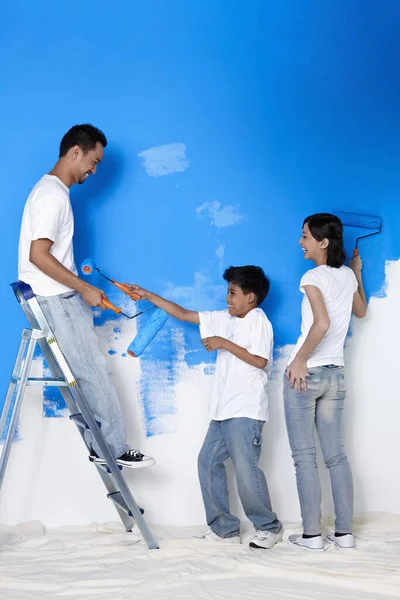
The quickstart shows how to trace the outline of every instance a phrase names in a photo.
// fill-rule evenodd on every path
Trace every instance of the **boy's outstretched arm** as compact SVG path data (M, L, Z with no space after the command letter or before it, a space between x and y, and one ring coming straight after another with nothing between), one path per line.
M188 310L175 303L169 301L164 298L133 284L125 284L131 292L139 295L141 299L146 299L156 306L162 309L170 315L182 321L200 325L199 312Z

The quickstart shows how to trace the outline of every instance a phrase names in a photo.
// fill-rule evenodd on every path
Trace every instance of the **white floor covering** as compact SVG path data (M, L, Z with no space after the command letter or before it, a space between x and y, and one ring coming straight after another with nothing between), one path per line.
M152 527L161 549L150 551L136 533L126 534L119 523L94 524L88 527L64 527L46 531L40 522L25 523L12 527L0 526L0 600L46 600L50 599L143 600L253 600L263 599L274 600L371 600L400 598L400 515L372 513L356 520L357 550L341 551L329 545L324 553L312 553L292 548L284 541L269 551L253 550L247 546L252 532L245 524L242 545L231 546L191 539L191 534L200 532L200 528ZM285 524L285 540L290 533L301 531L299 525Z

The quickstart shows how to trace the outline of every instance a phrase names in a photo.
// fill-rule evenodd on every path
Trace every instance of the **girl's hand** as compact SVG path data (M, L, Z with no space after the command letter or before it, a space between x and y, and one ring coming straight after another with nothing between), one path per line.
M360 274L362 270L362 261L361 257L358 255L349 260L349 265L351 269L352 269L356 276Z
M224 345L225 339L221 337L217 336L212 336L214 337L210 337L202 339L201 341L206 350L210 352L211 351L219 350L224 348Z
M303 386L304 391L307 391L307 384L306 377L309 376L306 362L296 359L288 366L287 370L286 375L290 382L290 385L292 389L297 385L297 390L300 395Z

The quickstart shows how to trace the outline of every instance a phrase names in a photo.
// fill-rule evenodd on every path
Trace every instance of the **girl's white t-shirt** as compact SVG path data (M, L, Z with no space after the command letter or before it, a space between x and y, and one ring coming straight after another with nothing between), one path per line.
M302 303L302 315L301 334L291 356L288 365L293 361L305 341L314 320L311 306L304 288L308 285L317 287L322 293L330 320L330 326L324 337L309 357L307 361L308 368L332 364L339 366L344 366L344 343L348 330L352 311L353 297L358 288L357 280L352 270L346 266L335 268L326 265L322 265L306 272L303 276L300 283L300 290L304 295Z

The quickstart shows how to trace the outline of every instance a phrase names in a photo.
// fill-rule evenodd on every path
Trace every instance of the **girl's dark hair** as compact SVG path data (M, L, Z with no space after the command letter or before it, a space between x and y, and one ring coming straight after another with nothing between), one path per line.
M303 225L307 224L312 235L316 240L320 241L327 239L329 243L327 249L327 265L334 268L340 268L345 262L346 257L343 245L343 225L340 219L334 215L327 213L319 213L309 216L304 220Z

